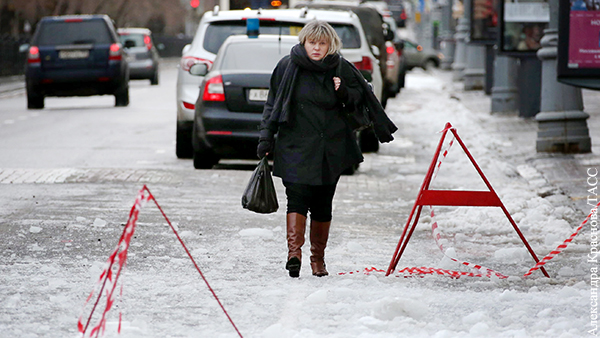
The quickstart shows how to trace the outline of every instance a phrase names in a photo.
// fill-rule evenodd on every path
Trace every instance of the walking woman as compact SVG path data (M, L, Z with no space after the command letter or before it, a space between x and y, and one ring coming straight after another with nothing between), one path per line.
M347 169L364 161L354 133L348 126L340 109L350 109L365 104L371 108L377 136L381 142L393 141L392 133L397 129L388 118L359 71L340 56L341 41L333 28L325 21L311 21L299 33L299 44L293 47L290 54L281 59L271 75L269 95L263 112L257 155L260 159L273 152L273 175L281 178L286 189L287 203L287 234L288 254L286 267L291 277L299 277L302 258L301 249L305 241L306 221L310 211L310 241L312 274L319 277L328 275L324 260L324 252L327 244L332 216L332 202L340 175ZM335 72L340 61L339 77Z

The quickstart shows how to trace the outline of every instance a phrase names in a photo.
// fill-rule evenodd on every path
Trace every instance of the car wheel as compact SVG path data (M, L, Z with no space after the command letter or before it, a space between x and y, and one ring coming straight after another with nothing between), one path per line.
M44 96L40 94L32 93L31 91L27 91L27 108L30 109L43 109L44 107Z
M121 85L117 90L114 95L115 97L115 106L118 107L125 107L129 105L129 93L127 81L126 83Z
M405 87L405 78L406 72L404 70L400 72L398 81L398 85L397 90L398 88L398 93L402 90L400 89Z
M159 75L158 68L154 73L151 79L150 80L151 85L158 85L159 83Z
M191 136L191 130L181 127L179 123L177 124L176 139L176 156L179 158L193 158L193 150Z
M195 169L210 169L219 162L219 158L214 154L209 152L199 151L193 151L193 164Z
M387 89L384 89L383 93L382 94L381 104L383 108L385 108L387 104L388 98L390 97L389 93Z
M360 148L363 153L376 152L379 150L379 142L372 128L370 128L362 131L359 136L359 144Z
M432 59L428 59L425 63L423 67L424 70L429 71L430 71L437 67L437 66L436 62Z

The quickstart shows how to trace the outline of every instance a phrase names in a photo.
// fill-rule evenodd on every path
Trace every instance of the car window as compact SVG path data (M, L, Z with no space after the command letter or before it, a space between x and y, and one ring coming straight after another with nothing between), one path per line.
M246 20L237 20L233 21L214 22L208 26L204 38L204 49L215 54L228 36L238 34L246 34ZM271 21L260 21L260 27L259 34L270 34L293 35L297 35L303 26L302 24L285 22Z
M414 44L410 42L406 41L404 42L405 46L405 49L417 50L417 45Z
M222 51L223 57L220 63L214 66L221 70L248 70L253 71L258 70L271 72L275 67L280 59L284 56L289 54L291 49L294 45L293 43L285 42L280 43L272 42L257 43L255 42L250 43L240 42L241 43L230 44L226 49Z
M52 21L44 22L35 43L40 46L49 45L93 44L110 44L113 42L107 26L103 20L84 20L82 21L73 21L69 22L63 21Z
M246 21L237 20L235 21L224 21L211 23L207 28L204 37L203 46L205 50L216 54L227 37L237 34L246 34ZM299 32L302 28L304 24L276 21L261 21L259 34L270 34L293 35L297 36ZM350 25L336 24L331 24L342 40L343 48L361 48L359 33L354 26Z
M127 41L131 41L130 44L132 44L132 47L145 47L144 39L144 35L142 34L135 34L123 33L125 34L119 36L121 42L123 46L125 46Z
M342 48L347 49L361 48L360 34L357 30L353 25L348 25L332 24L332 26L340 38L342 42Z

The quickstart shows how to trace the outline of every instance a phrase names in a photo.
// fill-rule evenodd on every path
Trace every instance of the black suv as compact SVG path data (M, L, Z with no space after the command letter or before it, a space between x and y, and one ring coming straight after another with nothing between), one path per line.
M129 94L128 90L129 72L120 41L111 19L106 15L75 15L67 16L43 17L38 24L30 45L26 67L26 84L28 104L29 109L44 109L44 96L70 96L115 95L115 106L127 106L129 102Z

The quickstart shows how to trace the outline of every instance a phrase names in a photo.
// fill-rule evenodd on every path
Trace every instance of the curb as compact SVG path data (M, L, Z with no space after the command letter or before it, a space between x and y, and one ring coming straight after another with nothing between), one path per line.
M0 96L5 96L19 94L24 93L25 89L25 79L24 75L19 75L17 76L0 77Z

